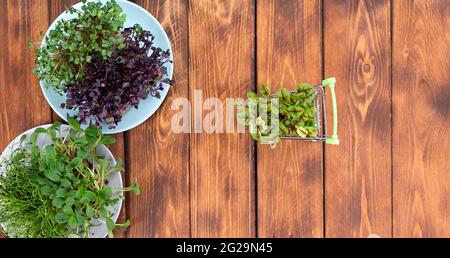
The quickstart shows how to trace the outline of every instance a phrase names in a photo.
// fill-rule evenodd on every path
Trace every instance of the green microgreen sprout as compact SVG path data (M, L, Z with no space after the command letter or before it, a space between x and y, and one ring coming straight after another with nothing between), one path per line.
M82 0L81 10L71 7L66 10L69 14L74 15L74 19L62 20L58 21L55 27L45 38L45 43L36 48L36 55L34 72L40 80L42 80L60 93L64 92L66 86L84 78L84 72L83 67L92 61L93 55L99 55L106 59L112 56L114 50L125 48L124 37L121 36L120 32L123 27L126 17L121 8L115 0L111 0L105 3L93 1ZM28 45L33 47L34 43L29 41Z
M248 101L245 103L241 101L237 103L238 110L237 117L237 122L243 125L250 126L250 132L253 139L264 144L270 144L271 148L275 148L281 137L290 137L313 138L318 136L316 113L314 102L316 97L314 88L310 84L302 83L297 85L295 90L291 91L285 88L280 88L276 94L272 94L269 88L265 85L261 86L260 91L260 95L254 92L247 92Z
M111 217L115 214L109 210L123 197L122 192L129 191L140 196L141 190L135 179L130 186L122 189L114 189L108 185L109 176L113 173L123 171L122 163L119 159L115 165L109 158L99 155L97 151L102 144L112 144L116 141L110 136L104 136L94 125L83 129L75 118L69 118L68 122L70 126L66 131L62 129L60 123L56 123L47 129L39 128L34 131L27 142L26 136L21 138L19 147L8 157L1 161L0 180L0 222L6 226L5 230L10 237L71 237L76 236L89 237L92 227L102 222L106 223L109 237L113 237L113 230L124 229L129 226L130 221L120 224L116 224ZM52 143L43 146L37 145L39 137L48 137Z

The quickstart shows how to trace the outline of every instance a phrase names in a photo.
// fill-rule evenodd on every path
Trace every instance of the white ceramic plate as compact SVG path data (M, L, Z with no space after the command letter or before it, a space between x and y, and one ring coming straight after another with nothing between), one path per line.
M34 132L36 128L48 128L52 125L44 125L29 130L15 138L6 148L3 152L0 157L0 162L11 155L19 146L21 137L24 135L28 135L24 143L29 142L30 136ZM91 227L90 232L91 233L90 238L103 238L107 236L107 228L106 224L98 221L93 221L93 225L97 225ZM113 189L123 189L123 184L121 176L119 172L112 172L108 178L108 185ZM111 166L116 166L116 161L114 157L107 147L103 145L101 145L96 149L97 155L105 157L111 161ZM112 219L115 223L117 220L121 209L122 203L122 199L120 199L118 203L113 207L107 207L113 215ZM45 135L39 135L36 142L38 146L42 148L51 142L49 137ZM61 132L60 136L63 137L66 135L69 126L65 125L61 125ZM7 232L7 225L1 224L2 228L4 228ZM1 169L0 170L0 174L5 172ZM123 196L122 191L118 195Z
M116 0L123 10L126 15L126 19L124 27L131 27L136 24L141 25L143 29L150 31L155 36L154 45L164 50L169 49L171 54L171 60L173 60L173 53L169 39L161 25L153 16L140 6L125 0ZM104 134L111 134L118 133L129 130L139 125L145 121L156 112L164 100L170 87L165 83L164 90L160 92L161 96L160 99L150 96L146 99L140 101L138 109L132 108L124 115L121 122L114 129L109 129L106 124L102 125L102 130ZM67 120L67 115L72 116L77 114L77 110L70 110L61 108L61 104L65 102L66 98L65 94L62 96L55 92L52 87L46 87L45 83L41 80L40 86L47 101L52 108L62 119ZM56 23L62 19L70 19L75 16L64 11L51 25L45 36L56 27ZM172 79L173 71L173 63L167 63L167 78ZM81 9L82 3L79 3L72 6L77 9ZM107 0L96 0L94 1L107 2ZM41 44L45 44L44 40Z

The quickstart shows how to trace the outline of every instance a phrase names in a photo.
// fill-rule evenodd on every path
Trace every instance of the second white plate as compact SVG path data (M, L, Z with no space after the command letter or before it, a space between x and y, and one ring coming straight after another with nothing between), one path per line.
M48 125L39 126L29 130L21 134L14 139L6 148L3 152L0 157L0 161L1 161L7 158L19 147L22 136L25 135L27 136L24 143L29 142L30 136L37 128L42 128L47 129L52 125L48 124ZM93 225L90 229L90 238L105 238L108 233L106 224L103 222L93 221ZM109 175L108 180L108 185L113 189L123 189L123 182L121 176L119 172L114 172ZM102 156L111 161L111 166L116 166L116 161L114 157L108 148L103 145L101 145L96 149L97 155ZM114 207L108 207L108 210L113 214L112 219L115 223L117 220L121 209L122 203L122 199L120 199L119 202L114 205ZM47 145L51 143L51 141L49 137L45 135L40 135L37 139L36 143L39 147L43 148ZM65 137L67 132L70 127L65 124L61 125L61 129L59 137ZM7 225L3 224L1 225L7 232ZM123 196L122 191L118 195ZM0 168L0 173L4 173L3 172Z

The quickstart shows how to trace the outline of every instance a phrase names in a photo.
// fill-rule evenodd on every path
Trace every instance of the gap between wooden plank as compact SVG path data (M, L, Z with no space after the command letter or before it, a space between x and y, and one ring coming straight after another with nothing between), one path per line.
M323 238L327 238L326 231L326 226L327 228L326 221L326 192L325 194L326 184L326 144L325 141L322 145L323 154L322 157L322 169L323 173L322 186L322 195L323 229ZM321 42L321 56L322 72L321 70L322 79L325 79L325 47L324 30L325 32L324 23L324 0L320 0L320 20ZM322 114L322 126L325 126L325 114Z
M254 157L254 165L253 163L254 169L253 173L254 175L254 191L253 195L254 195L254 211L255 216L254 220L255 238L259 238L258 221L258 172L257 174L258 168L258 157L257 146L255 142L253 149ZM257 62L258 58L257 52L258 46L258 25L257 27L258 17L257 13L258 7L258 0L255 0L254 3L254 25L253 23L255 33L254 34L254 40L253 53L255 62L253 67L254 71L254 85L252 91L257 92L258 90L258 66Z
M393 15L394 15L393 10L393 0L390 0L389 5L390 3L390 49L391 47L390 56L390 61L391 65L390 74L390 95L391 103L390 107L391 117L390 116L391 129L390 134L391 132L391 161L390 159L391 165L391 236L389 237L394 238L394 175L393 177L394 169L394 164L393 157L394 159L393 140L393 85L393 56L394 48L393 41L394 33L393 35L394 30Z

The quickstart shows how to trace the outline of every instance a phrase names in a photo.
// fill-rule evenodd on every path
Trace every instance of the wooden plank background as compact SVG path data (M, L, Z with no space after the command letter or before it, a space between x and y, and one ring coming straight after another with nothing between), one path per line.
M390 71L391 67L390 56L390 4L389 0L345 1L324 1L325 77L337 76L336 94L338 98L340 146L327 146L325 156L325 171L326 181L325 185L326 237L367 237L372 234L384 237L391 237L391 94ZM332 121L331 111L327 120ZM332 99L328 98L328 104Z
M450 204L449 200L450 170L450 51L450 1L435 1L421 0L419 1L394 1L393 12L394 16L393 67L393 150L394 154L393 165L394 176L393 181L393 233L395 237L450 237Z
M131 218L132 224L128 231L115 233L119 237L450 237L450 137L450 0L414 0L408 1L372 0L136 0L135 2L149 11L159 20L171 39L175 60L175 83L159 111L142 125L124 134L115 135L119 142L113 147L114 154L125 160L126 168L124 179L128 184L136 177L144 192L139 198L127 195L120 219ZM248 134L203 133L199 134L176 134L170 130L171 120L176 111L171 107L175 98L187 98L193 103L196 90L202 90L203 98L245 97L245 93L266 82L274 89L282 86L291 87L298 82L320 83L321 79L332 76L337 78L336 93L338 97L340 146L328 146L318 143L283 142L274 150L253 143ZM60 119L49 108L31 71L34 65L33 52L26 47L28 38L36 39L63 10L78 0L0 0L0 27L4 36L0 44L0 150L20 133L30 128ZM203 122L198 116L190 120L192 128ZM328 106L328 122L332 112Z
M201 134L191 134L190 179L191 205L191 231L193 237L251 237L255 235L255 212L253 144L248 135L240 134L209 133L205 132ZM189 81L191 96L195 94L194 90L202 90L203 98L217 98L223 102L228 98L245 96L246 92L254 88L254 1L250 0L234 1L214 1L194 0L189 2ZM193 119L193 126L198 128L202 126L202 118L196 115ZM191 99L193 106L203 104ZM210 112L204 110L203 117Z

